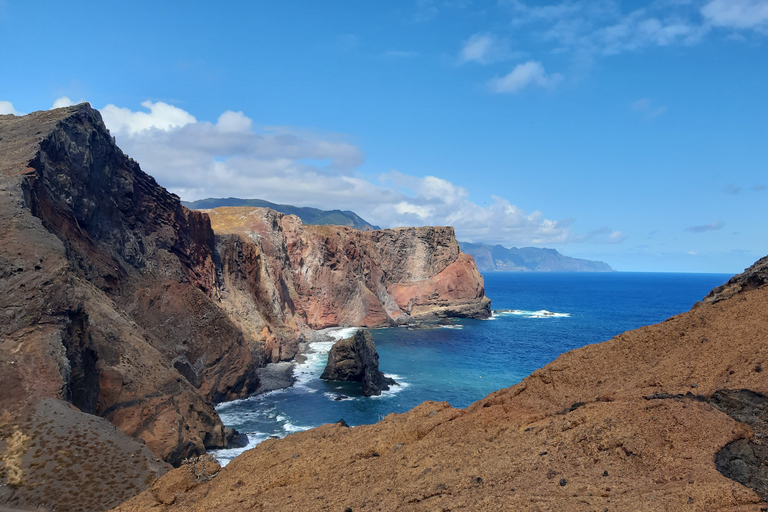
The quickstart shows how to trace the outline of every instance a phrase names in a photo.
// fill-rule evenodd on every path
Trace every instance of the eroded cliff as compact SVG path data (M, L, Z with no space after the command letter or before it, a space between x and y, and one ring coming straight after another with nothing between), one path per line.
M363 231L337 226L303 225L300 219L263 208L224 207L204 211L209 214L217 237L223 272L222 299L225 304L233 303L243 307L244 294L230 302L230 289L236 294L245 288L250 296L259 300L249 310L261 309L265 323L284 323L298 329L318 329L338 325L370 327L449 317L490 317L490 301L484 295L484 282L471 257L461 253L452 227L403 228Z
M348 250L344 237L303 235L300 222L271 213L271 231L259 235L214 234L207 214L187 209L116 146L97 111L83 104L21 117L0 115L0 410L0 477L4 479L0 499L28 506L46 505L75 510L86 505L77 483L71 496L54 486L47 489L48 503L33 491L60 479L50 464L35 459L33 448L42 454L46 445L65 446L65 437L52 427L54 405L65 407L71 433L98 444L120 438L111 457L89 465L81 474L102 476L93 501L109 506L143 488L169 467L154 455L174 465L209 448L227 446L234 433L224 427L211 404L251 394L259 385L257 370L268 361L293 358L302 332L318 326L380 324L391 317L377 311L370 289L358 286L358 277L376 271L380 292L390 311L399 310L397 300L413 302L410 312L424 304L439 314L460 314L474 302L487 312L480 275L469 271L470 282L447 285L442 273L458 262L471 270L475 267L459 254L455 240L436 243L418 253L425 261L414 280L384 278L381 273L408 277L413 259L390 262L385 271L362 263L362 253L344 252L343 266L326 271L329 261L318 256ZM296 275L332 276L331 299L313 307L319 289L311 281ZM126 467L136 487L129 487L107 470L110 463ZM93 429L91 415L104 417L120 430ZM475 301L466 301L454 291L458 285L476 289ZM396 289L402 283L419 286L410 296ZM333 310L344 306L358 313L351 315ZM418 297L422 290L431 297L426 302ZM387 285L396 290L385 297Z
M339 424L327 425L278 440L268 440L232 461L215 479L174 497L174 505L159 505L154 495L163 490L168 480L162 477L150 490L123 505L118 511L157 510L458 510L628 510L756 511L768 509L768 466L765 462L768 402L768 287L764 278L765 259L713 292L719 300L707 300L690 311L661 323L621 334L609 341L568 352L509 389L499 390L462 411L443 403L427 402L406 413L389 415L378 424L348 428ZM248 477L263 468L269 468L258 481Z

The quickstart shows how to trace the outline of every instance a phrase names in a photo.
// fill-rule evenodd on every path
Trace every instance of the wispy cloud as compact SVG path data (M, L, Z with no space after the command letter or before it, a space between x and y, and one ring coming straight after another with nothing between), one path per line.
M120 146L162 184L185 199L192 200L207 197L249 197L302 206L351 209L373 223L388 227L414 225L453 225L462 240L513 245L540 245L568 243L619 243L624 239L621 233L606 227L584 235L572 232L570 222L548 219L540 211L526 212L505 198L494 196L488 205L479 205L471 200L465 188L435 176L418 177L394 170L377 176L367 176L358 171L365 155L343 135L316 132L289 127L259 127L242 112L226 111L214 123L197 120L193 115L177 107L159 102L144 102L142 112L109 105L102 110L104 120Z
M768 33L768 1L764 0L709 0L701 9L701 13L708 23L714 26L735 29L752 29L764 33Z
M742 187L737 186L733 184L728 184L723 188L723 192L730 195L737 195L741 193L742 189Z
M630 11L624 11L620 2L613 0L569 0L543 6L520 0L500 0L499 5L508 12L513 26L531 25L540 42L549 42L559 45L557 49L595 55L614 55L619 53L637 51L650 47L661 47L675 45L694 45L699 43L715 28L720 27L734 30L752 30L768 35L768 0L707 0L704 4L691 0L657 0Z
M653 105L651 101L645 97L634 102L630 105L630 109L635 112L642 114L647 120L661 115L666 112L667 108L665 105L659 106Z
M495 93L517 93L530 86L536 86L544 88L554 88L563 80L563 76L558 73L548 74L541 63L536 61L529 61L525 63L517 65L511 72L504 76L491 79L488 83L489 90Z
M690 232L697 233L701 233L709 231L714 231L722 229L724 227L724 223L720 222L721 221L717 221L712 223L704 225L693 226L685 228L685 230Z
M341 34L336 36L335 41L335 47L341 50L345 51L349 51L355 49L359 45L360 41L360 36L356 34L347 33L345 34Z
M499 38L493 34L489 33L476 33L464 42L458 56L459 63L476 62L482 64L488 64L494 62L511 58L515 56L510 50L508 41Z
M767 187L768 189L768 186L764 184L757 184L749 188L753 191L757 191L757 192L766 190Z
M428 21L438 15L439 10L434 0L416 0L416 10L414 16L414 21Z

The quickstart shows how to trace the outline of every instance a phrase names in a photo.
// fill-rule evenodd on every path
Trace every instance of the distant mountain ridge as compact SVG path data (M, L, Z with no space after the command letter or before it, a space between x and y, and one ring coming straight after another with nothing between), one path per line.
M322 210L315 208L278 204L258 199L244 199L229 197L231 198L208 198L192 202L182 201L183 205L193 210L210 209L221 207L259 207L268 208L284 214L298 216L304 224L313 225L340 225L364 231L380 230L380 227L371 224L350 210L343 211L339 210Z
M613 270L607 263L564 256L554 249L528 247L520 248L506 248L500 245L493 245L459 242L461 252L472 255L480 272L499 271L544 271L567 272L609 272Z

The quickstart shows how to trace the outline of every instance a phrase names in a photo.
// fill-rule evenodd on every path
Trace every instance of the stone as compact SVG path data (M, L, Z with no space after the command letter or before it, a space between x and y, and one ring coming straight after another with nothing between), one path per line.
M388 390L391 385L397 385L394 380L385 376L383 372L379 371L378 356L373 337L367 329L360 329L353 336L336 342L329 351L327 365L320 378L324 380L361 382L362 391L365 396L380 395L382 390Z

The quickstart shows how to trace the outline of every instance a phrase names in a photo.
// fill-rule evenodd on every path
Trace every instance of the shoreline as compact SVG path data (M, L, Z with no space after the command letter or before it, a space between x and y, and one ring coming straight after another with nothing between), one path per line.
M291 360L268 363L256 371L261 383L255 392L245 398L250 398L283 389L287 389L295 385L298 379L294 372L297 366L304 364L307 360L307 355L313 353L311 345L315 343L326 342L336 342L343 338L332 335L346 330L373 329L365 327L336 326L309 332L309 337L300 342L298 352ZM443 318L436 322L424 322L420 321L402 325L376 328L384 328L427 329L453 327L457 325L448 318ZM215 406L221 405L228 402L221 402Z

